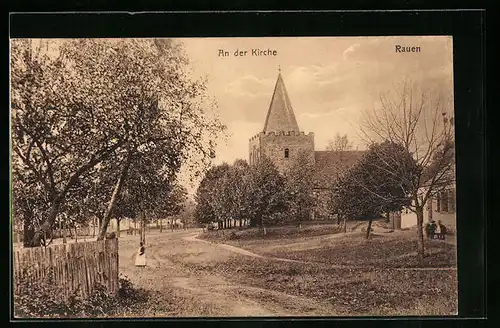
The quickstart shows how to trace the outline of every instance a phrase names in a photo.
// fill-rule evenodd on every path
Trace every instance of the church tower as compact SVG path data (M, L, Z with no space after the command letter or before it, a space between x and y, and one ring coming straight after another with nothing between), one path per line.
M306 134L300 130L280 71L278 75L273 94L262 131L250 139L249 144L249 164L253 165L258 162L261 157L266 156L271 159L278 169L282 173L291 165L299 159L305 159L298 154L303 153L306 159L314 162L314 133Z

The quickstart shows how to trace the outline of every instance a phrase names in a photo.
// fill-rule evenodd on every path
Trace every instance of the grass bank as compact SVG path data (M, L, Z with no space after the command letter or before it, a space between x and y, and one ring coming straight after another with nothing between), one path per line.
M267 240L270 241L278 239L284 239L303 238L333 234L338 233L342 231L342 227L329 221L327 221L320 223L303 223L300 229L297 224L291 224L280 226L274 226L266 227L266 235L263 234L262 229L257 227L240 229L241 228L234 228L210 231L207 231L199 236L200 239L214 242L243 241Z
M265 256L286 258L304 261L309 263L288 263L261 258L235 257L223 262L204 264L185 264L196 270L222 275L228 279L239 280L256 287L278 291L300 297L307 297L317 301L326 302L338 310L337 315L456 315L458 305L458 291L456 271L456 253L454 245L438 241L427 241L426 248L428 255L423 263L417 262L415 230L375 234L368 241L362 232L300 238L288 237L227 240L228 243ZM356 268L340 268L336 265L350 265Z

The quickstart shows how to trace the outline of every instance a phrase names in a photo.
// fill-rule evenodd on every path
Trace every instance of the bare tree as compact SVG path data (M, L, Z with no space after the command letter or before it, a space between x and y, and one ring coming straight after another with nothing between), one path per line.
M352 149L352 145L348 139L347 134L342 135L342 137L338 132L333 140L332 138L328 143L326 149L332 151L348 151Z
M422 260L424 256L423 229L423 213L425 204L436 194L454 182L454 127L452 113L451 95L447 98L443 92L422 90L416 85L405 81L391 93L382 94L380 98L380 107L366 113L361 128L361 132L367 142L371 144L375 142L388 141L402 145L413 157L417 165L416 170L408 170L404 175L396 170L404 166L398 165L386 165L387 171L389 177L393 176L400 181L403 176L404 183L412 185L408 193L412 203L408 208L417 215L418 256ZM387 157L380 153L380 158L388 161ZM389 160L398 161L397 157Z

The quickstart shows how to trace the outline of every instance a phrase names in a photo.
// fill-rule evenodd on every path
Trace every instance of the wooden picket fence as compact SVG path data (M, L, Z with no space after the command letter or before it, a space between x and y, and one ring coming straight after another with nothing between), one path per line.
M118 292L119 260L117 239L107 239L100 241L94 241L56 245L52 245L45 248L41 247L33 248L22 248L14 250L14 290L19 290L19 282L22 278L30 280L43 281L52 267L54 283L63 288L66 300L73 292L79 292L82 297L90 296L95 285L100 284L106 287L107 291L114 295Z

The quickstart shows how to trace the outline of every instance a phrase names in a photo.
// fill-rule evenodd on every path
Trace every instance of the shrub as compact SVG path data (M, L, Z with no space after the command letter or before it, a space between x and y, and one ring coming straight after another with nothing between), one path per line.
M134 305L143 303L148 300L149 295L145 290L135 288L130 280L125 276L119 277L119 283L118 296L116 297L108 292L105 286L98 284L94 286L92 293L89 297L83 298L79 290L74 291L66 300L60 296L64 294L64 289L54 283L53 278L53 269L49 267L49 271L45 279L38 281L34 279L30 279L33 273L27 272L21 277L18 283L18 290L14 295L14 313L16 317L29 317L33 318L48 317L87 317L106 316L113 315L125 310L130 310Z
M63 291L60 287L53 284L53 269L51 268L43 281L36 281L30 277L34 274L27 269L18 281L18 289L14 294L14 311L16 316L23 317L45 317L57 315L66 315L71 311L60 296Z
M145 289L134 287L133 283L129 280L127 276L120 274L119 280L118 299L120 306L129 307L133 306L136 304L144 303L149 299L150 295Z

